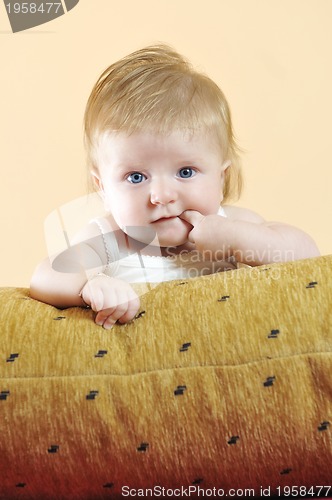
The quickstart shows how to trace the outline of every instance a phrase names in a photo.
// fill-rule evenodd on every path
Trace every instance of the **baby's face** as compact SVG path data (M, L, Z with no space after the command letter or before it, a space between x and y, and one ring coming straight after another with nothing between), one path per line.
M222 199L222 195L225 165L222 160L220 152L213 137L199 132L191 135L176 131L167 136L143 132L129 135L123 132L105 135L101 140L98 153L99 170L93 174L98 185L102 191L106 208L112 215L118 227L131 236L145 243L151 243L148 227L157 237L154 243L163 247L184 245L188 240L188 235L192 227L178 216L186 210L195 210L205 215L217 213Z

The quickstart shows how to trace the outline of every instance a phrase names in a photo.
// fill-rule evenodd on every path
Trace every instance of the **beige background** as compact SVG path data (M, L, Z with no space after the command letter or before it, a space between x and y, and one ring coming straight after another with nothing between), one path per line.
M331 147L332 85L332 4L331 0L98 0L80 0L79 4L67 14L49 23L21 33L12 34L4 5L0 3L0 43L1 65L0 90L0 163L1 169L0 198L1 248L0 286L27 286L34 267L47 253L44 231L44 222L50 212L83 196L87 189L82 133L82 119L86 100L93 84L103 69L116 59L144 45L160 41L170 43L220 84L231 105L236 133L240 144L245 151L243 163L246 184L243 196L238 204L252 209L271 220L281 220L301 227L315 238L323 254L332 253L331 210L332 151ZM61 234L54 218L47 218L48 238L50 242L50 228L55 227L52 250Z

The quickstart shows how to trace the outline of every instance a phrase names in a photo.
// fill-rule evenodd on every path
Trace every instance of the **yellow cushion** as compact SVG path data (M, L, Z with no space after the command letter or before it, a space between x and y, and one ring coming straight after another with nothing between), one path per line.
M109 332L95 325L92 311L79 308L60 310L32 299L25 288L0 288L1 333L0 354L0 499L97 499L147 495L162 493L196 494L249 489L257 496L267 493L282 496L286 487L294 486L331 485L332 441L332 255L290 263L236 270L182 282L176 281L161 284L141 297L141 309L135 320L126 325L117 325Z

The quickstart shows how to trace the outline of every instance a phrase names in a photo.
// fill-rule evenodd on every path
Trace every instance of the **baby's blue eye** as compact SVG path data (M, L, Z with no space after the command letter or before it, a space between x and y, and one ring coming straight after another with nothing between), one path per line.
M179 170L179 177L180 177L185 179L190 178L194 176L196 172L191 168L189 167L184 167Z
M142 181L147 178L142 174L139 172L134 172L130 174L129 174L127 178L127 179L130 183L137 184L142 182Z

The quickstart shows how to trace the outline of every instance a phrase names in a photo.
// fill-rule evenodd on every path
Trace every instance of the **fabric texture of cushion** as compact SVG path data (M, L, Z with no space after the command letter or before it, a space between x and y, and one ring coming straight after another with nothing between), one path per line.
M332 477L332 255L289 263L235 270L190 280L162 283L141 296L141 309L133 321L125 325L115 325L110 332L94 324L92 310L77 308L60 310L30 298L28 288L0 288L1 331L0 358L0 499L73 499L88 500L131 496L158 496L159 492L196 496L205 494L249 489L258 497L264 492L281 497L285 488L329 487Z

